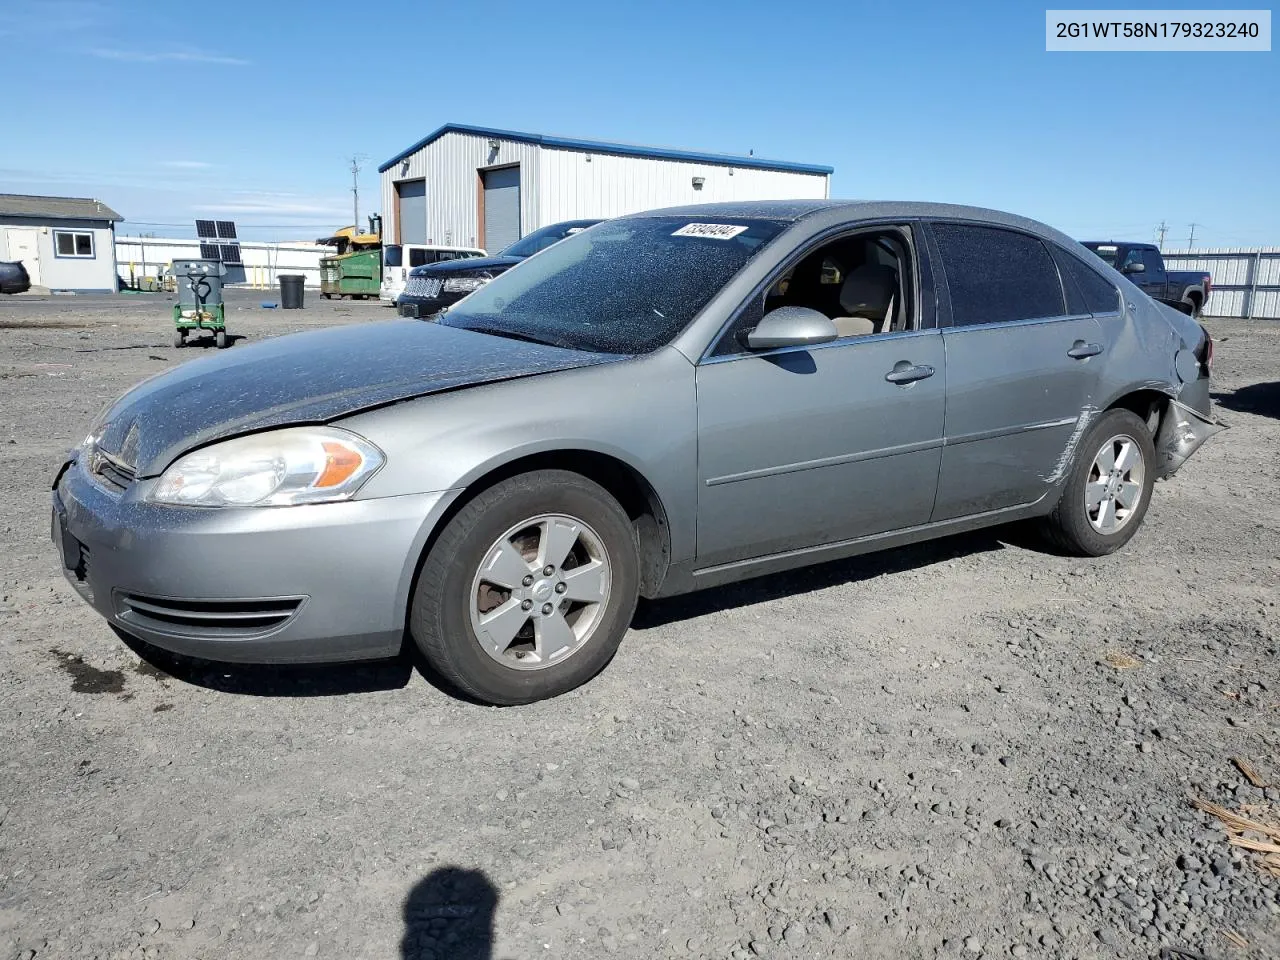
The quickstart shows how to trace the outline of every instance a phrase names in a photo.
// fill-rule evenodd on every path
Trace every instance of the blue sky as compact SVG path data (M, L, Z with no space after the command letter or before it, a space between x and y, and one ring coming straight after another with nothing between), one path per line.
M97 196L127 216L121 231L190 236L192 217L214 216L262 226L245 234L272 239L312 237L351 221L349 157L363 154L362 214L377 207L377 165L446 121L768 157L833 165L832 196L954 201L998 207L1044 220L1077 236L1149 238L1162 218L1170 226L1168 246L1182 246L1194 221L1197 246L1280 243L1280 66L1276 54L1045 53L1044 7L1025 3L793 4L747 0L714 3L398 2L223 2L205 5L119 0L4 0L0 31L5 64L6 124L0 139L0 191ZM210 12L205 24L190 19L201 6Z

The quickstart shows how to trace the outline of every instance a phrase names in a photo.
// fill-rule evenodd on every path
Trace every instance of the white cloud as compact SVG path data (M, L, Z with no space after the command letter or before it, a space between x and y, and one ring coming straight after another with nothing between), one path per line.
M232 66L249 66L249 61L233 57L186 50L149 52L114 48L95 48L88 52L95 57L125 62L148 63L173 62L188 63L197 63Z
M261 217L288 219L312 216L321 216L327 218L341 218L349 214L349 209L331 198L308 196L290 193L242 192L215 203L201 205L195 208L202 212L221 214L235 214Z

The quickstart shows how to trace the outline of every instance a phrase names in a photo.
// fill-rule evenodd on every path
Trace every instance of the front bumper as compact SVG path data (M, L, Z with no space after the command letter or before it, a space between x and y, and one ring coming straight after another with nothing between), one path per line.
M181 508L148 503L144 499L154 480L139 481L121 494L107 491L74 462L64 468L54 488L51 532L70 584L113 626L164 650L214 660L257 663L338 661L393 656L401 649L407 604L418 557L447 496L428 494L280 508Z
M433 299L402 294L396 301L397 309L400 316L410 318L425 319L431 317L460 300L467 295L464 293L448 293L442 292Z

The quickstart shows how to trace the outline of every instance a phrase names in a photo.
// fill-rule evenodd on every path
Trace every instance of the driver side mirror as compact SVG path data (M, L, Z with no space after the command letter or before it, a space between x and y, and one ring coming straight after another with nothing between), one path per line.
M825 315L810 308L795 306L784 306L775 309L764 315L760 323L746 335L746 344L750 350L766 350L794 346L810 346L832 341L838 339L838 332L832 320Z
M1142 262L1130 262L1125 265L1122 272L1126 274L1137 273L1141 273L1145 272L1145 264Z

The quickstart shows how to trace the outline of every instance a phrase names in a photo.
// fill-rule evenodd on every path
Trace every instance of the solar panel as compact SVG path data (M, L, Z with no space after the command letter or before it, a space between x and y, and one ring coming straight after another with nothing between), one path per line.
M221 239L237 239L236 227L234 221L216 221L217 237Z
M221 254L221 258L224 263L238 265L242 263L240 245L236 243L234 244L223 244L220 246Z
M216 221L196 219L195 224L198 238L216 238L219 236L215 222Z
M220 260L220 252L219 245L207 243L200 243L200 255L201 259Z

